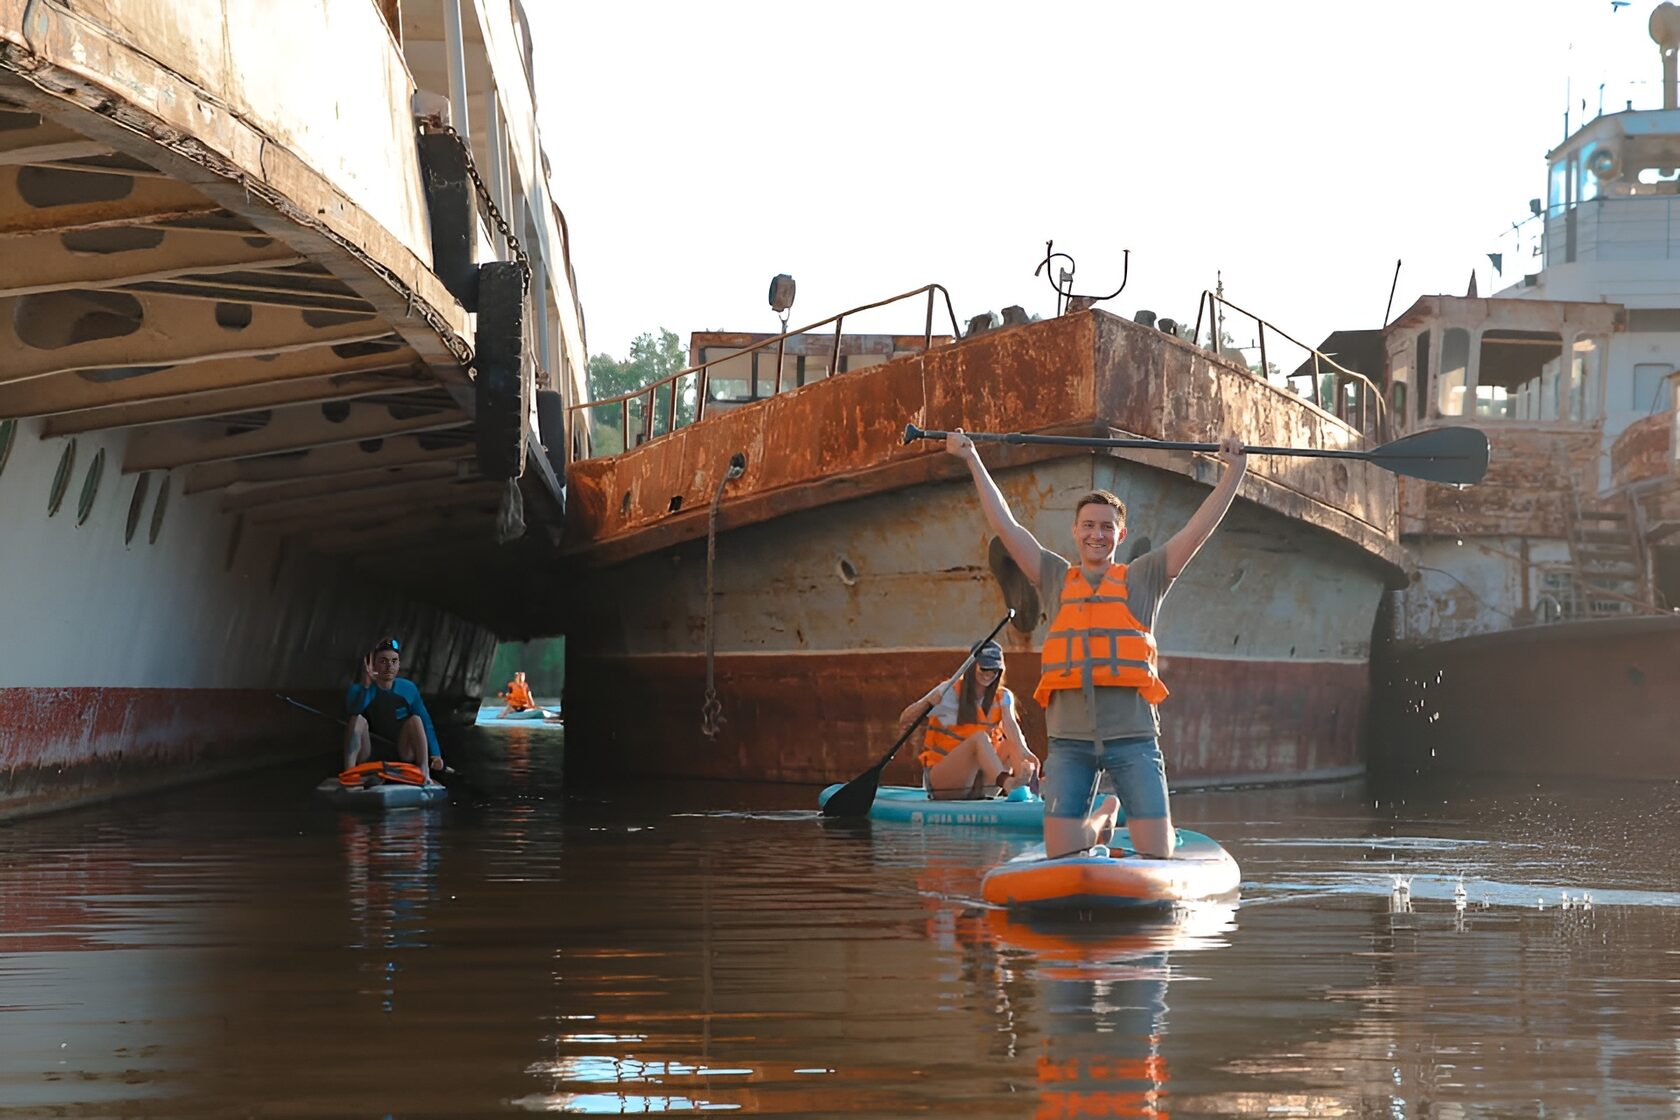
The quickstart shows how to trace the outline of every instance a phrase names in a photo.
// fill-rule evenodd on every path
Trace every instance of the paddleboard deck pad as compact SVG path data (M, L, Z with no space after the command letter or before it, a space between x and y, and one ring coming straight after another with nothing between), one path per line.
M422 786L390 782L364 787L345 788L334 775L322 781L316 788L317 797L339 808L379 811L390 809L442 804L448 800L448 789L440 784L432 783Z
M1117 829L1108 848L1048 860L1037 846L988 872L982 882L982 896L987 903L1020 911L1118 910L1165 906L1234 894L1240 885L1240 870L1235 860L1215 840L1194 831L1179 830L1176 852L1172 859L1150 859L1131 854L1127 829Z
M1015 831L1042 832L1044 802L1024 787L1013 792L1010 797L977 800L955 799L931 799L921 787L880 786L867 816L873 820L937 827L986 827ZM826 787L818 796L819 808L844 786L841 782Z

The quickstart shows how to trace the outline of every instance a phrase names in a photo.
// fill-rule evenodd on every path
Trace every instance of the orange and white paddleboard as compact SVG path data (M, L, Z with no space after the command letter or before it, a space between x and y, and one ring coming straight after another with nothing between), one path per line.
M1152 859L1129 854L1130 837L1124 828L1117 830L1109 846L1055 859L1046 859L1041 848L1032 849L985 874L981 893L987 903L1018 910L1080 910L1121 909L1169 905L1235 894L1242 880L1237 862L1217 842L1200 833L1179 829L1176 852L1172 859Z

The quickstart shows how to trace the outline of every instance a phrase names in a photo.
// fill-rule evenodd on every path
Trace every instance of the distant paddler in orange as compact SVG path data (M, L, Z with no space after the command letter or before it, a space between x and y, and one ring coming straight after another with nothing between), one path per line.
M1003 650L994 640L981 645L970 667L959 676L943 681L900 713L899 726L906 731L924 711L928 713L924 745L919 758L924 768L923 783L931 799L975 799L994 788L1007 792L1030 783L1037 776L1039 761L1026 742L1016 715L1014 695L1003 684L1005 670Z
M525 672L516 670L513 679L500 695L507 702L498 714L496 718L509 718L519 713L535 709L536 705L528 685Z

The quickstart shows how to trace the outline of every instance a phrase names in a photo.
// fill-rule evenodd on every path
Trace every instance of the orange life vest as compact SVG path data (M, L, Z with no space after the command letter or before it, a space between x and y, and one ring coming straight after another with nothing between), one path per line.
M515 710L523 710L535 707L534 700L527 684L517 679L510 683L505 693L509 706Z
M1013 699L1008 689L1000 687L990 710L977 713L980 722L946 724L930 713L923 744L924 749L918 757L924 767L931 767L977 731L988 730L994 742L1000 742L1002 738L1001 725L1006 696Z
M355 765L341 772L337 778L343 788L360 788L371 780L423 786L427 780L425 772L410 763L394 761L371 761Z
M1094 686L1135 688L1149 703L1158 704L1169 695L1157 672L1158 652L1152 633L1129 609L1125 565L1114 563L1094 590L1078 565L1070 567L1063 587L1060 607L1053 620L1041 654L1042 675L1034 692L1034 700L1046 708L1054 692L1063 689L1082 689L1088 680Z

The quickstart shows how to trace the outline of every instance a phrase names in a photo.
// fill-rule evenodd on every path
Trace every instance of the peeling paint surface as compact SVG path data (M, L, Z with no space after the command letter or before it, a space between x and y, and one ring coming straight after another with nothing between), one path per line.
M935 445L902 443L906 422L925 428L1136 436L1211 443L1229 431L1256 445L1344 449L1358 446L1358 437L1347 425L1298 397L1175 339L1098 311L988 333L942 349L822 381L712 418L614 457L581 461L570 465L566 551L594 567L705 534L710 495L734 453L746 454L747 474L727 488L719 523L729 528L836 501L967 473ZM1345 538L1399 570L1405 560L1395 541L1394 476L1370 464L1300 457L1255 457L1244 496ZM990 465L1069 456L1066 449L992 446L982 450ZM1122 456L1194 475L1203 461L1180 453L1140 451Z
M1629 425L1617 438L1611 449L1612 478L1615 485L1626 486L1636 482L1668 476L1674 472L1673 439L1675 413L1669 412L1643 418Z

